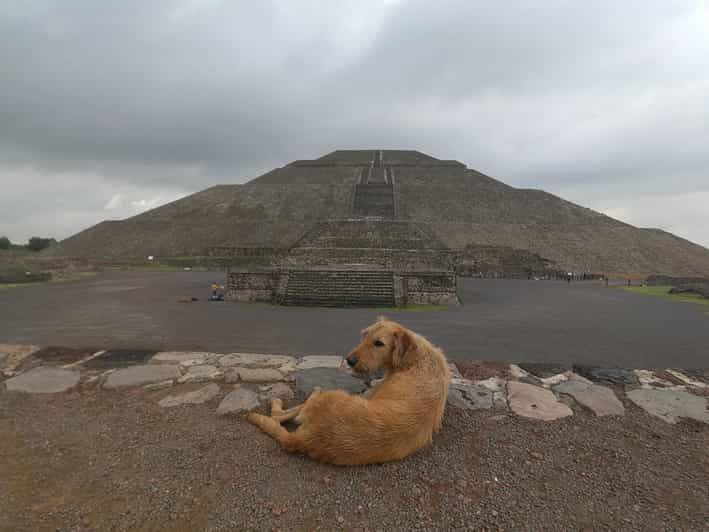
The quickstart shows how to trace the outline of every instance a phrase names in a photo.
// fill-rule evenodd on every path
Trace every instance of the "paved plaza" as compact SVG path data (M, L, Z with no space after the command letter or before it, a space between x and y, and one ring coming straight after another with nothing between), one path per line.
M382 313L429 337L444 349L449 358L457 360L479 360L559 362L637 368L667 367L694 368L705 366L709 341L709 318L706 307L633 294L594 282L576 282L459 279L461 307L422 310L289 308L260 304L206 302L212 280L224 281L223 272L106 272L90 280L19 288L0 292L0 342L10 343L80 347L275 353L293 355L341 355L357 343L358 331ZM195 296L200 300L187 304L177 302L181 296Z

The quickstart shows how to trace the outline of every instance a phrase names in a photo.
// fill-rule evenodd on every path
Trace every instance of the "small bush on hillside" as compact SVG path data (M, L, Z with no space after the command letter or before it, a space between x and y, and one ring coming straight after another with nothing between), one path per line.
M10 249L11 245L10 239L4 236L0 238L0 249L5 250Z
M57 242L52 238L31 237L28 242L27 247L29 249L32 251L40 251L47 248Z

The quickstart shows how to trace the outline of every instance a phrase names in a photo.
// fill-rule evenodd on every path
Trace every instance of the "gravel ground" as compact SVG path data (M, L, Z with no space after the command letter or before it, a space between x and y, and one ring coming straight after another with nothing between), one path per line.
M401 462L378 466L341 469L283 453L276 443L239 418L219 418L213 413L219 397L209 404L162 410L155 402L172 391L114 393L91 391L42 397L0 392L0 530L324 530L503 529L566 530L570 529L705 530L709 528L709 426L685 422L672 426L649 416L628 402L626 418L598 419L575 407L576 415L556 422L536 422L489 411L469 412L448 408L443 429L430 447Z

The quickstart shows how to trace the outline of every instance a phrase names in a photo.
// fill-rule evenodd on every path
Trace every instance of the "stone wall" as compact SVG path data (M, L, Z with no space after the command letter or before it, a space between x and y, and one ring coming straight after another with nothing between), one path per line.
M451 272L406 272L394 274L395 295L395 300L403 302L403 305L430 304L439 305L459 305L460 303L457 293L457 279L455 273ZM397 288L401 290L401 295L396 294Z
M396 307L419 304L456 305L460 303L457 294L457 282L455 274L451 271L428 271L424 272L416 272L394 273L393 278L394 303ZM257 271L230 271L227 275L226 299L233 301L248 302L266 302L276 304L282 304L288 291L288 285L290 274L289 270L277 269Z
M700 277L675 277L659 275L651 275L646 280L646 284L653 286L672 286L677 287L686 285L701 284L709 284L709 279Z
M294 248L281 264L286 268L306 268L311 267L330 268L354 268L363 267L396 271L453 269L458 253L447 250L413 250L358 248L303 248Z
M227 273L226 299L234 301L249 302L264 302L275 303L279 302L279 296L282 292L283 280L287 283L287 278L279 270L265 270L263 271L231 271Z
M543 258L536 254L523 250L500 246L468 246L460 253L456 265L456 272L460 277L511 278L556 277L558 273L556 265L550 261Z

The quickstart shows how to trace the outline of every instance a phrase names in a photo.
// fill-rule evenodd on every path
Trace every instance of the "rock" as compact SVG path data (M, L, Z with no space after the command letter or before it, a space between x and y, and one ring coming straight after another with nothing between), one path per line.
M295 373L296 390L299 394L310 395L314 388L318 387L324 390L340 389L354 394L358 394L365 390L366 386L365 382L352 376L346 372L331 368L316 368L312 369L299 371Z
M199 360L201 365L202 364L215 361L219 355L207 352L191 352L169 351L159 352L150 359L150 363L167 363L178 364L192 360Z
M276 383L272 385L264 387L266 389L261 390L260 399L265 402L269 402L276 398L284 400L289 400L294 398L295 394L292 388L288 385L284 383Z
M492 377L488 379L480 381L475 381L475 384L483 386L492 392L493 398L493 408L500 408L502 409L507 408L507 394L506 389L507 381L497 377Z
M251 410L259 406L259 401L256 393L246 388L236 385L235 389L226 396L221 402L216 411L218 415L223 415L237 413L242 411Z
M568 380L571 373L570 371L566 371L568 372L553 375L549 377L542 378L541 380L543 387L549 388L560 383Z
M292 363L295 363L296 359L290 356L280 355L254 354L248 353L235 353L223 356L219 360L219 365L223 367L235 366L246 367L268 367L275 368Z
M144 384L143 389L150 391L162 390L170 387L174 384L174 380L167 380L159 382L145 385Z
M449 369L450 375L451 378L455 378L462 379L463 377L455 363L451 362L447 363Z
M317 368L339 368L342 364L343 358L339 356L305 356L296 364L296 370L305 370Z
M519 382L525 383L534 386L540 387L544 387L544 383L541 380L534 376L529 374L527 374L519 378Z
M509 366L500 362L477 360L457 360L455 364L460 373L460 377L475 381L484 380L495 377L500 378L506 378L509 374Z
M216 367L211 365L195 365L188 368L186 373L178 379L178 383L203 382L219 378L223 375L222 371Z
M681 372L684 375L692 379L703 383L709 385L709 369L682 369Z
M687 379L685 378L680 378L679 374L670 370L654 370L653 372L656 378L666 381L675 386L684 386L688 384Z
M605 368L583 365L574 365L572 371L593 381L603 381L626 386L635 386L639 384L638 376L631 370L620 368Z
M510 381L507 385L509 405L513 412L521 416L549 421L573 415L573 411L568 406L563 404L558 401L552 392L546 389L524 383L514 381Z
M682 381L684 384L698 388L709 388L709 384L700 380L693 378L699 375L686 372L682 372L677 370L667 369L666 372L673 376L680 381ZM709 371L707 371L705 376L709 377Z
M109 374L103 386L105 389L115 389L123 387L138 386L168 380L178 379L181 375L177 366L171 365L148 364L135 366L119 369Z
M77 385L80 379L80 372L75 370L70 370L54 367L38 367L19 375L11 378L4 382L8 391L14 391L30 393L56 393L63 392Z
M282 365L277 368L278 370L279 371L285 375L287 375L295 371L296 369L297 364L295 358L294 360Z
M256 383L273 382L281 381L283 378L283 374L276 369L266 368L258 369L260 368L238 368L237 370L240 380L244 382Z
M689 418L709 424L709 411L707 411L707 399L683 390L635 389L627 393L627 397L650 414L670 423L676 423L679 418Z
M493 405L493 392L484 386L475 384L461 384L453 383L449 385L448 400L450 404L459 408L472 410L485 409L490 409Z
M40 349L40 347L35 345L9 344L0 344L0 368L3 368L8 374L16 369L24 359Z
M637 377L640 384L643 388L677 388L678 385L657 375L654 371L648 370L641 370L637 369L633 371ZM684 385L680 383L679 389L683 389Z
M571 364L539 362L527 362L516 364L522 369L540 379L544 379L548 378L571 371L572 367Z
M201 404L210 400L217 396L220 391L219 385L215 383L212 383L198 390L178 395L171 395L164 398L157 403L164 408L177 406L187 404Z
M517 365L515 364L510 364L509 367L508 372L510 376L516 379L520 379L529 375L528 373Z
M179 365L182 370L187 369L194 366L198 366L209 365L206 360L207 359L189 359L180 362Z
M225 370L223 378L224 382L230 384L236 383L240 380L238 371L235 367Z
M553 390L557 393L569 395L582 405L592 410L598 416L615 415L624 416L624 407L613 391L609 388L591 383L584 382L580 380L568 380L553 387Z

